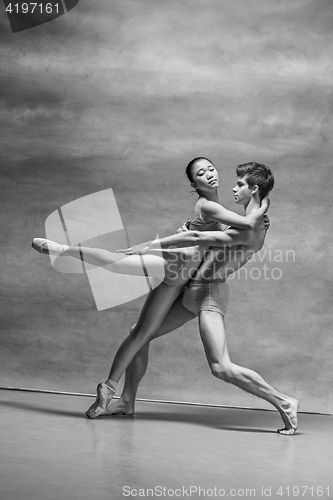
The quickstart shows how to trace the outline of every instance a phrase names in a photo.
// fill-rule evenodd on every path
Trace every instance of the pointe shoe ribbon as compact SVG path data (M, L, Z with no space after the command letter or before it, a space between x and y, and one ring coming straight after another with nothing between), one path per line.
M69 248L67 245L63 245L44 238L34 238L32 241L32 248L38 252L42 254L47 254L55 256L58 256Z

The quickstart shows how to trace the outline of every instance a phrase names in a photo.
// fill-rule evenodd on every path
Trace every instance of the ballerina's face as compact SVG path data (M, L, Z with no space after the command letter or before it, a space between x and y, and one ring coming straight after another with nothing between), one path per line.
M219 175L214 165L209 161L205 159L198 160L193 166L192 169L193 183L191 185L201 192L215 190L219 185Z

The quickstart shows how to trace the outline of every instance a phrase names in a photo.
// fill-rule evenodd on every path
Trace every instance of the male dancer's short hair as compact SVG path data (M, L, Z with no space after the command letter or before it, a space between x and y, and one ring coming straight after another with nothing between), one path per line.
M255 162L250 162L236 166L236 172L237 176L242 178L242 177L246 176L246 181L251 189L256 185L258 185L259 191L260 201L273 189L274 185L274 177L272 173L270 168L264 164L259 163Z

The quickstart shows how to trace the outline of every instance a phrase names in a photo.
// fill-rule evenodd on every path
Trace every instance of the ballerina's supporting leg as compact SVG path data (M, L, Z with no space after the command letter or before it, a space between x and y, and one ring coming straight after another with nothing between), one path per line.
M180 326L194 317L194 315L183 307L180 298L176 300L183 287L174 287L168 286L163 283L151 291L148 296L141 312L138 322L131 330L130 334L122 343L118 350L112 365L106 384L111 385L117 383L136 354L144 345L157 335L160 336ZM97 397L95 403L90 407L86 413L87 418L95 418L101 415L110 413L109 401L111 401L113 394L106 390L103 398L99 394L101 390L98 385L97 392ZM168 318L166 323L164 323L166 317Z
M98 385L97 392L97 397L95 403L90 407L86 413L87 418L95 418L101 415L133 414L136 392L140 381L146 370L148 359L148 344L146 343L137 354L129 366L130 356L129 347L136 335L139 336L143 334L146 329L156 332L150 336L150 340L157 338L175 330L183 325L196 316L182 305L181 287L169 287L162 284L156 289L149 293L138 323L132 328L128 337L124 340L119 349L106 383L102 386L114 384L113 375L113 370L118 367L121 370L120 364L124 356L129 355L127 359L123 360L125 366L128 366L123 392L120 398L116 403L110 404L113 395L112 391L104 392L104 399L100 397L99 392L101 392ZM155 307L163 296L169 310L162 322L157 318L149 317L149 310ZM163 311L157 309L157 310L159 316ZM159 323L161 323L157 330L156 328ZM166 289L163 293L164 286ZM174 299L178 294L178 298ZM173 302L172 306L169 305Z
M140 349L129 365L126 370L124 387L121 395L119 399L111 404L105 414L110 415L133 415L135 410L135 399L139 384L146 371L148 363L149 351L149 342ZM189 321L193 319L195 315L183 306L181 294L175 301L160 327L151 340L153 340L168 333L175 331ZM135 325L133 326L130 333L133 333Z

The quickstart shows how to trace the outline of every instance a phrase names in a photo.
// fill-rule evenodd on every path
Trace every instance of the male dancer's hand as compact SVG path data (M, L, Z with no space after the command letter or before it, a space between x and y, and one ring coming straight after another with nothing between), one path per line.
M188 219L176 232L177 234L182 232L189 231L189 229L190 219Z
M117 253L124 253L127 255L138 255L148 253L150 249L151 250L150 244L142 243L144 244L137 245L129 248L116 250ZM176 234L184 232L189 231L189 229L190 219L188 219L178 230L177 228ZM157 250L159 249L155 249L155 251ZM147 246L142 246L145 245Z
M140 255L149 252L150 248L149 243L147 246L147 243L143 243L143 244L133 246L133 247L128 248L124 249L119 249L115 251L118 253L123 253L127 255Z

